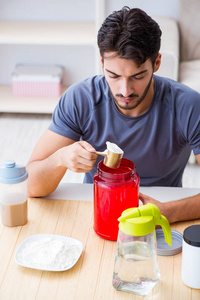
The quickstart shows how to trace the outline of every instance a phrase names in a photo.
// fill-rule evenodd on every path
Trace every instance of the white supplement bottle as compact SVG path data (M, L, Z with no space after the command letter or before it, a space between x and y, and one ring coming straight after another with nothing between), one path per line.
M184 230L183 237L182 258L182 279L185 284L191 288L200 289L200 257L200 225L193 225L188 227Z

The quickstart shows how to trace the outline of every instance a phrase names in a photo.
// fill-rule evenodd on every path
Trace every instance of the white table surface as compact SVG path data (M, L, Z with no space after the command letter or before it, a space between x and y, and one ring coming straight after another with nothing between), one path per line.
M52 193L46 197L44 198L67 200L65 199L72 200L93 201L93 184L73 183L63 183L61 182L57 189ZM140 187L139 190L143 193L158 200L162 202L166 202L170 201L177 200L195 195L199 193L200 193L200 188L191 188L169 187Z

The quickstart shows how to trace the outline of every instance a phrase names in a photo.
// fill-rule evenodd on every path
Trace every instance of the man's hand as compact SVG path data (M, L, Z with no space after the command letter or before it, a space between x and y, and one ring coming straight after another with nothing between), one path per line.
M75 143L68 146L64 147L59 150L59 165L64 166L74 172L83 173L88 172L92 170L96 161L98 155L95 153L95 149L88 143L84 141L79 141L81 142L75 142Z
M68 168L75 172L83 173L91 171L96 161L98 155L95 153L95 149L88 143L86 141L82 141L76 142L73 140L55 133L48 129L41 137L38 142L33 152L27 165L28 173L28 197L38 197L45 196L53 192L57 187L64 175Z
M139 199L142 201L143 205L148 204L146 203L151 203L156 205L159 209L162 215L164 215L168 220L170 223L170 218L168 210L168 205L166 203L162 203L159 201L149 196L142 193L139 193Z
M163 215L168 219L169 223L174 223L174 222L198 219L200 218L200 194L195 195L190 197L178 200L162 203L159 201L144 194L140 193L139 196L140 199L144 205L148 203L152 203L158 206L162 215Z
M151 196L146 195L142 193L139 193L139 199L142 201L143 205L148 204L146 203L151 203L157 205L159 207L162 203L155 199L150 197Z

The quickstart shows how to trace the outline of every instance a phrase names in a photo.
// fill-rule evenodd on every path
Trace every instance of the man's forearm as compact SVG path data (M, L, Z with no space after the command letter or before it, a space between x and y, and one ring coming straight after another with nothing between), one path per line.
M200 194L197 194L197 195L186 198L180 200L169 202L163 204L163 212L171 224L172 223L180 221L196 219L200 218Z
M142 193L140 193L140 200L144 203L142 204L152 203L158 206L160 210L162 215L163 215L168 219L169 223L174 223L174 222L190 220L196 219L200 218L200 194L179 200L166 202L164 203L161 202Z
M45 196L49 194L55 190L63 177L67 169L67 168L62 166L58 164L55 153L53 155L43 160L29 162L27 166L28 174L28 197L40 197Z

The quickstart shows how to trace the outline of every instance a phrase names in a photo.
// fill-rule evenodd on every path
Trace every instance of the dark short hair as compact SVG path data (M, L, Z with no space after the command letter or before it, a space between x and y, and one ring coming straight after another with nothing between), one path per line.
M137 8L130 9L129 7L125 6L120 11L115 11L106 18L98 32L97 41L101 56L104 58L105 52L115 52L120 57L125 59L132 60L139 66L144 63L147 59L151 59L153 66L160 49L161 37L162 33L158 24L149 16L142 10Z

